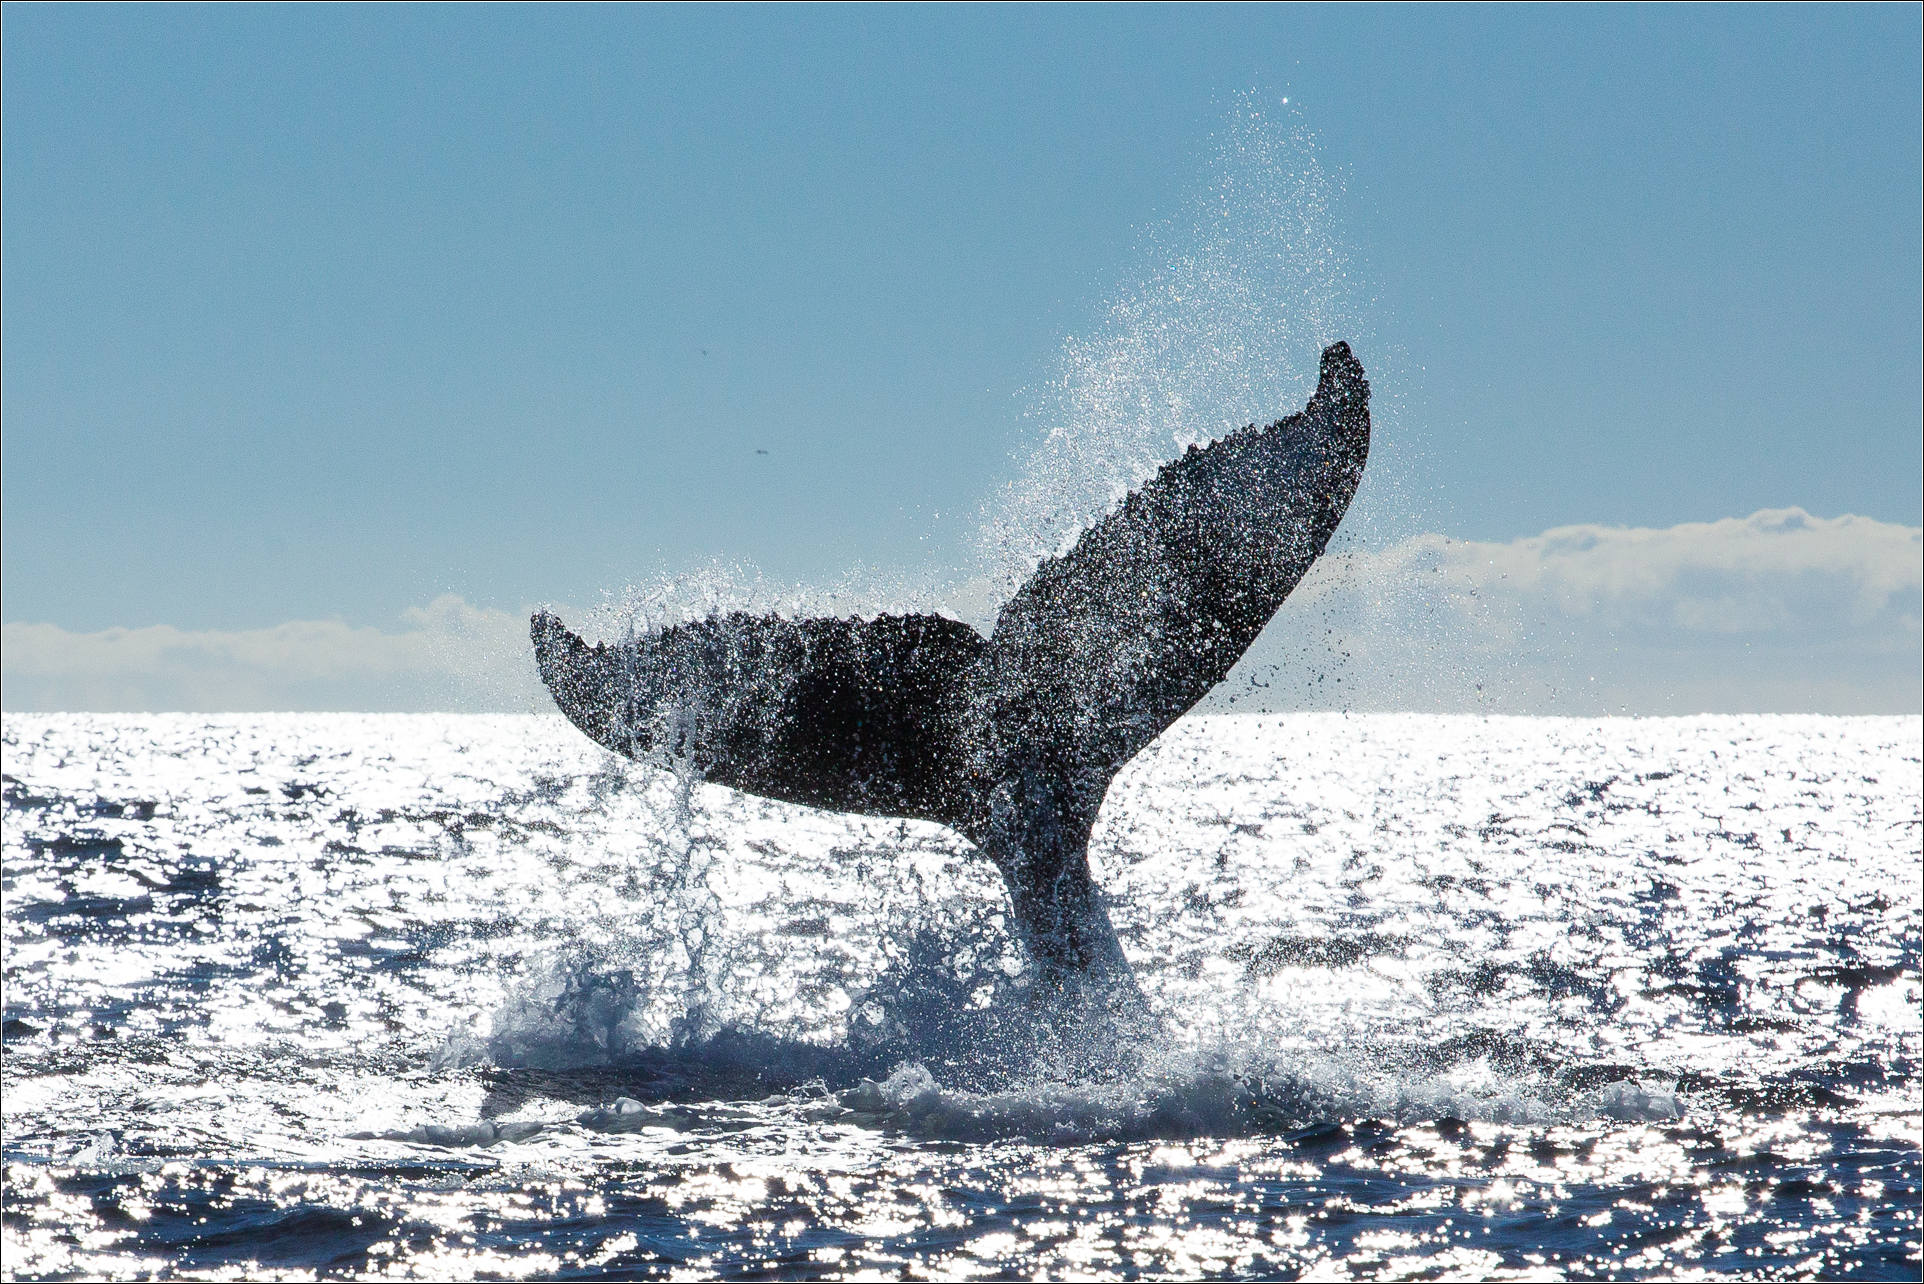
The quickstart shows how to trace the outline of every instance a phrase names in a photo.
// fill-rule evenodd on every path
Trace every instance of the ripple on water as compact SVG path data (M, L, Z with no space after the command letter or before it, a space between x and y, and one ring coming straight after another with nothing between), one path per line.
M1105 809L1092 852L1121 936L1167 1029L1091 1053L1029 1006L992 871L939 828L823 815L698 788L607 759L555 719L430 717L7 717L5 724L5 1252L8 1274L910 1272L933 1274L1785 1274L1915 1279L1918 1267L1920 982L1919 722L1916 718L1490 719L1403 716L1192 719L1130 767Z

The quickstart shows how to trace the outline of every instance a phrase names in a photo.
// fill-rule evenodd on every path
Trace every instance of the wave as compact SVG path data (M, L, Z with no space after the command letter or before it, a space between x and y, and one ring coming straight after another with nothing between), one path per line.
M534 1101L573 1101L576 1125L598 1133L733 1127L742 1102L756 1103L816 1122L953 1141L1123 1142L1322 1133L1373 1121L1398 1126L1441 1119L1535 1126L1592 1120L1655 1121L1681 1118L1686 1106L1672 1084L1611 1076L1608 1069L1559 1064L1553 1053L1485 1035L1442 1047L1378 1036L1360 1038L1356 1047L1311 1053L1256 1034L1191 1042L1157 1024L1111 1020L1097 1003L1035 994L1023 977L955 967L959 944L927 933L912 942L902 965L855 998L840 1038L812 1039L740 1025L707 1028L699 1014L684 1010L664 1024L660 1014L676 1000L585 951L554 960L499 1007L486 1033L452 1035L434 1059L438 1068L479 1067L491 1086L489 1113L503 1114ZM439 1145L484 1145L528 1136L524 1123L420 1127L396 1138Z

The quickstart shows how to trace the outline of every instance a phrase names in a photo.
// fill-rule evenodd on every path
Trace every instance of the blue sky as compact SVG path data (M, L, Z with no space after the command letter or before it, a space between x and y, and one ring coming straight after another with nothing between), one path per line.
M3 235L4 619L86 632L116 626L242 631L315 618L381 625L446 593L513 614L534 601L570 602L718 557L806 583L857 563L921 569L966 561L978 514L1043 427L1030 411L1072 336L1100 333L1117 293L1171 247L1153 231L1194 203L1230 114L1252 102L1312 135L1335 192L1322 228L1348 256L1342 309L1386 408L1402 510L1383 530L1502 542L1572 523L1661 528L1790 507L1914 527L1920 520L1920 25L1918 8L1244 9L95 8L10 5L4 10Z

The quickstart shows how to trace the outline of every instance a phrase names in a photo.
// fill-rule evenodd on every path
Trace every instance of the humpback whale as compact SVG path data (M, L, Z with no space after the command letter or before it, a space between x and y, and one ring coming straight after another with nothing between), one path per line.
M1086 848L1108 785L1128 761L1220 683L1327 545L1359 484L1370 444L1369 383L1346 342L1322 352L1317 389L1303 411L1260 428L1254 424L1172 460L1082 535L1069 552L1042 563L1001 609L987 639L966 624L931 614L805 619L732 613L661 629L638 638L590 646L546 610L532 617L531 634L541 676L562 712L589 738L622 755L677 755L699 779L768 798L846 812L935 821L963 835L997 867L1008 889L1017 936L1045 979L1104 977L1135 985L1089 871Z

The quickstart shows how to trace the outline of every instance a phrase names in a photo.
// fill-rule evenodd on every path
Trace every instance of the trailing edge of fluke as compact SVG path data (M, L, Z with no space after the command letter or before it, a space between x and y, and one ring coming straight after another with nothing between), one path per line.
M848 812L939 821L969 838L1003 873L1023 943L1047 974L1129 974L1087 869L1086 846L1102 799L1119 769L1223 679L1327 545L1359 485L1370 445L1369 385L1347 342L1323 350L1318 387L1304 411L1263 427L1251 426L1174 459L1086 532L1068 553L1043 563L1002 608L988 639L956 620L927 614L801 620L735 613L670 627L618 644L588 645L545 610L531 621L541 676L563 713L592 740L626 756L677 755L698 778L773 799Z

